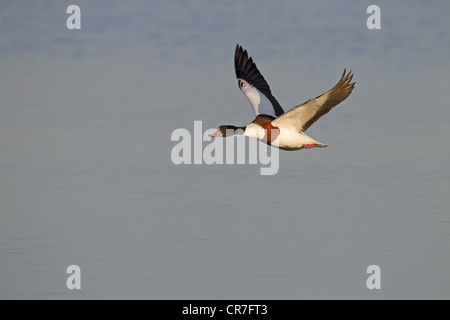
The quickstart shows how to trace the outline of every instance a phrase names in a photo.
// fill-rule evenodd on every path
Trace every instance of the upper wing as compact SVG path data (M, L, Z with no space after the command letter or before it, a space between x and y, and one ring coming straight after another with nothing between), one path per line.
M345 70L340 80L332 89L320 96L319 96L313 100L310 100L301 105L297 106L273 121L273 125L276 126L279 124L294 126L299 132L304 132L315 122L322 116L330 111L334 107L348 97L354 88L355 82L351 83L353 76L350 71L347 75Z
M283 109L274 97L272 96L270 88L266 81L257 68L251 57L249 58L246 50L244 50L239 44L236 46L235 57L235 71L239 87L249 100L253 107L256 115L265 114L275 117L279 116L284 113Z

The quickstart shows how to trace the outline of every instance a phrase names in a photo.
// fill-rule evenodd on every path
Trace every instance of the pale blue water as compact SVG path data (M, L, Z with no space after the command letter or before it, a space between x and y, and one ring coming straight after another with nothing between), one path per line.
M382 12L382 30L369 31L366 27L368 2L295 1L282 3L189 1L184 5L162 2L77 1L82 11L82 30L69 32L65 25L67 3L17 1L0 5L0 113L0 298L51 299L135 298L150 299L267 299L340 298L387 299L450 298L450 174L448 85L450 80L448 23L449 4L437 1L425 6L419 2L379 2ZM352 96L310 128L309 134L330 147L296 152L280 152L280 170L275 176L260 176L259 165L173 165L169 154L176 143L170 140L171 132L179 127L193 131L194 120L203 120L204 130L223 124L245 125L253 119L251 106L237 87L233 67L233 54L237 41L249 50L279 102L287 109L325 92L335 84L345 67L353 70L357 84ZM366 267L375 264L381 267L381 290L366 289ZM73 263L81 267L81 290L68 291L66 268Z

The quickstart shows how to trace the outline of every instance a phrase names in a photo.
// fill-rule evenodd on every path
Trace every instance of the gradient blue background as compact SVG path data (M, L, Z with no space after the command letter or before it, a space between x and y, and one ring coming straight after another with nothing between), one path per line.
M443 1L290 1L277 2L259 1L14 1L0 3L0 299L303 299L448 299L450 295L450 156L449 53L450 3ZM249 51L279 102L286 110L333 87L345 68L353 70L357 87L348 99L310 128L308 134L330 147L296 152L280 152L280 172L273 176L260 176L258 165L174 165L170 159L172 131L180 127L192 131L194 120L202 120L204 129L224 124L247 125L253 118L251 106L237 87L233 66L233 54L237 42ZM75 263L81 267L81 290L66 289L66 267ZM381 267L381 290L366 289L366 268L373 263ZM81 30L66 29L67 7L73 3L81 7ZM374 3L381 7L381 30L366 29L367 7Z

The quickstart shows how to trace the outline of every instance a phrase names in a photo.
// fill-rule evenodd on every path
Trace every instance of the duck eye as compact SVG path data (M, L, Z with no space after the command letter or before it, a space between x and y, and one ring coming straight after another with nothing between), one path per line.
M245 88L245 83L243 81L239 80L239 86L241 89Z

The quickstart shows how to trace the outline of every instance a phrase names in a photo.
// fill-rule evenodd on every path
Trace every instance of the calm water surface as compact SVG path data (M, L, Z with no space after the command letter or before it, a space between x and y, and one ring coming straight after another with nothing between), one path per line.
M276 4L229 2L225 4L194 1L182 8L164 2L102 5L78 0L82 13L82 30L70 31L65 28L66 4L31 4L33 11L22 2L6 5L0 14L0 68L4 76L0 80L0 299L92 299L96 298L189 299L305 299L312 298L413 299L450 298L450 174L448 85L449 81L449 5L438 2L426 10L418 0L407 7L382 1L382 30L370 31L365 27L367 4L347 1L339 5L329 1ZM247 48L285 110L323 93L336 83L345 67L353 70L357 84L351 97L309 129L309 135L330 146L325 149L280 153L280 170L275 176L260 176L260 165L173 165L170 154L176 143L170 140L172 131L181 127L193 132L194 120L202 120L204 130L226 123L244 125L253 119L251 106L237 88L233 67L234 48L238 41ZM81 290L68 291L66 267L73 264L81 267ZM366 268L375 264L381 268L381 290L368 290Z

